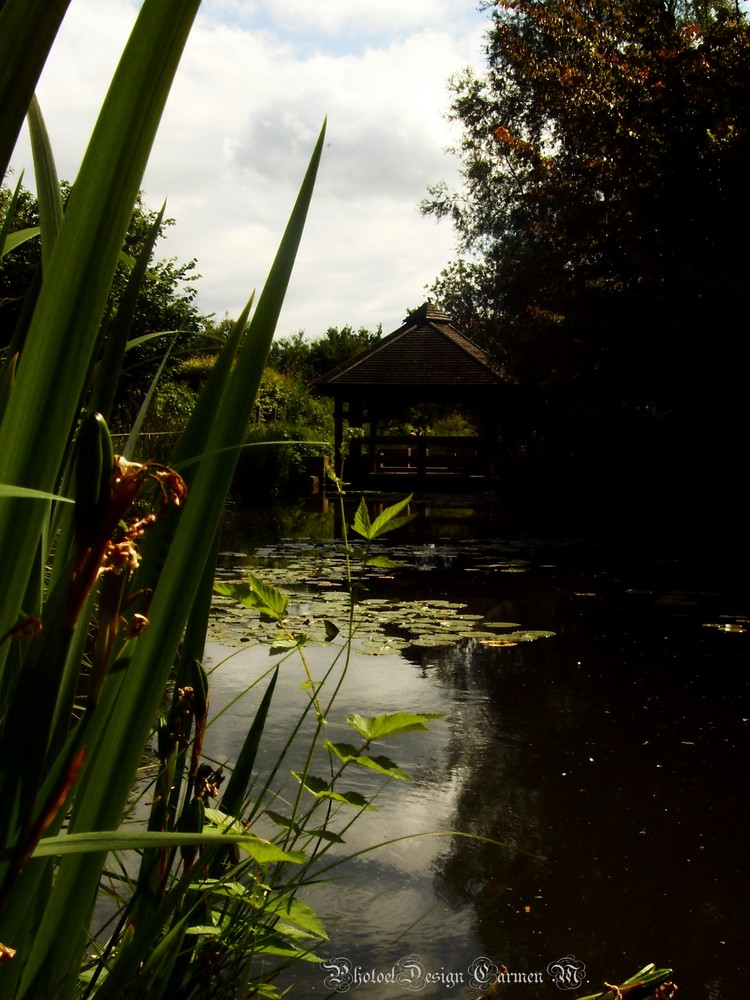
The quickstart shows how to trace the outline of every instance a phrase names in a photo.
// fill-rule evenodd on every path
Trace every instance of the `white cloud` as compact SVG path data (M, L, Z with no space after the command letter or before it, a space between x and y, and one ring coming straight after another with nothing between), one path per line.
M380 0L376 3L365 0L325 0L325 2L311 3L307 0L265 0L264 6L280 31L288 30L291 24L295 30L335 36L346 33L357 36L371 36L375 33L391 35L421 30L427 25L457 20L462 8L449 0L410 0L409 4L400 0Z
M419 0L409 5L384 0L378 5L339 0L310 4L295 0L207 0L186 48L144 182L147 203L156 208L166 196L169 214L177 220L160 252L184 260L198 258L200 309L236 315L252 289L264 280L323 119L328 116L327 142L309 220L279 329L281 333L303 328L313 334L347 322L392 329L402 321L404 309L423 300L425 287L452 256L453 233L417 213L428 184L452 175L456 165L443 151L450 138L444 115L448 105L447 78L468 63L480 64L484 19L467 3ZM74 178L87 138L136 12L129 0L80 0L72 6L40 85L40 97L62 177ZM15 158L16 166L31 164L24 142Z

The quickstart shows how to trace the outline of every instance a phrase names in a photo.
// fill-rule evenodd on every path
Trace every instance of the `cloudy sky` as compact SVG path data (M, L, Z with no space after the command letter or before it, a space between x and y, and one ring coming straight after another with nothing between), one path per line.
M387 333L401 324L406 309L424 301L426 287L453 255L454 238L450 226L419 215L418 205L430 183L455 179L456 160L444 151L454 134L444 117L449 104L448 77L469 65L480 67L487 14L476 11L477 0L225 0L204 0L177 77L143 185L148 206L156 209L166 197L168 215L177 220L158 256L198 260L200 310L235 317L252 291L262 285L323 119L328 118L327 141L311 212L278 332L320 334L330 325L382 326ZM133 0L74 0L41 80L39 94L61 177L73 180L95 117L140 4ZM26 138L15 151L14 166L32 173Z

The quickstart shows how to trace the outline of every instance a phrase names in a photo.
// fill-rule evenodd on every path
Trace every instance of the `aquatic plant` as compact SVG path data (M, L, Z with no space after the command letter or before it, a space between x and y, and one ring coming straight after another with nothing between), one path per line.
M132 461L136 433L116 456L105 421L128 341L128 315L148 263L152 242L136 262L117 317L105 316L108 294L154 135L200 0L145 0L109 90L64 212L60 202L58 177L33 88L70 1L8 0L0 8L0 162L3 174L28 108L39 203L42 268L10 344L3 351L0 381L0 559L5 575L0 597L0 939L0 993L5 998L161 996L195 988L196 967L187 968L183 943L200 918L208 890L194 886L214 876L221 861L239 850L257 867L299 859L234 824L230 804L239 787L230 781L223 797L224 821L205 809L221 780L200 762L207 693L201 659L213 574L215 539L236 460L299 244L323 144L322 129L270 274L253 311L251 299L234 326L168 464ZM147 830L122 824L127 809L139 809L133 790L172 671L176 678L171 706L157 726L155 751L160 767ZM104 892L110 891L119 921L104 938L91 939L92 915ZM1 250L11 251L26 234L13 233L13 200L0 224ZM118 852L140 850L139 872ZM179 859L175 880L164 876Z

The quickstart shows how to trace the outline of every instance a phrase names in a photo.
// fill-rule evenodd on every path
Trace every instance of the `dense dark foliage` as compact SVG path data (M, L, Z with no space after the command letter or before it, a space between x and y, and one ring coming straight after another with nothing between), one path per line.
M128 350L117 396L117 412L114 423L127 426L132 420L167 347L177 333L175 357L189 345L194 350L197 337L205 327L206 321L199 313L195 300L197 292L194 260L182 263L172 259L152 259L140 293L130 329L130 340L161 332L166 334ZM0 262L0 349L8 344L28 299L35 294L38 286L41 250L37 235L7 253ZM123 248L123 257L114 278L106 323L115 316L130 273L128 258L136 258L143 248L157 214L146 208L139 196ZM39 226L37 202L32 193L21 188L12 227L13 231ZM11 190L5 187L0 190L0 218L10 203ZM160 225L160 237L175 221L166 218ZM61 185L64 201L69 193L69 184Z
M693 482L720 480L731 464L744 418L745 339L738 329L750 305L742 238L750 220L746 183L750 168L750 30L744 14L732 3L682 3L659 0L500 0L492 4L485 76L467 73L453 82L452 116L461 124L462 191L434 188L423 210L454 221L462 255L441 274L433 288L441 304L478 340L491 347L518 381L533 392L529 440L549 458L587 469L586 482L610 461L604 481L610 486L616 471L634 477L690 470Z

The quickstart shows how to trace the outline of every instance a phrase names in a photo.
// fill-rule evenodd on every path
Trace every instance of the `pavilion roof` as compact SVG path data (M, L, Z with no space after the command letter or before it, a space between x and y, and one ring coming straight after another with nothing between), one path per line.
M508 384L510 380L486 352L457 329L447 314L426 303L408 315L402 326L355 357L338 366L319 379L316 385L319 391L331 394L357 387L408 386L424 389L477 388Z

